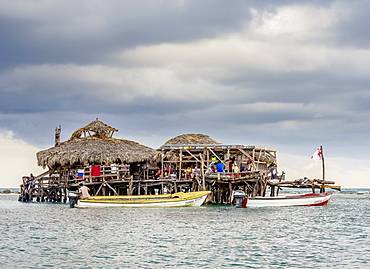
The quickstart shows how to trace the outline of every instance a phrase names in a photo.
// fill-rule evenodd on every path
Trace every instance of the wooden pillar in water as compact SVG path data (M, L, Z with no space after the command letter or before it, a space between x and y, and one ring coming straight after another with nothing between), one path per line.
M179 165L178 179L181 180L182 176L182 170L181 172L182 168L182 149L180 149L180 154L179 158L180 156ZM177 192L177 188L175 183L175 187L176 191L174 192Z
M64 197L63 202L66 203L67 201L67 189L65 185L64 190Z
M232 184L233 183L229 182L229 196L228 203L231 204L232 204L232 195L233 189Z
M133 191L133 176L130 176L129 181L128 191L128 195L131 196Z
M200 154L201 162L201 169L200 167L202 182L202 186L198 186L203 189L201 190L204 191L206 190L205 183L205 177L204 168L205 164L204 163L204 159L202 154Z

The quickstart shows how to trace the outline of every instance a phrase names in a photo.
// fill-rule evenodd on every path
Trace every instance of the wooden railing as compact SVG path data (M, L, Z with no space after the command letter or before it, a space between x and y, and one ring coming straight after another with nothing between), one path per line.
M116 166L100 166L96 169L100 172L94 175L92 172L92 167L85 167L71 172L68 176L68 180L69 184L73 183L84 182L89 183L103 181L117 181L127 179L130 177L130 169L129 165L118 165ZM83 173L78 173L79 170L83 170Z

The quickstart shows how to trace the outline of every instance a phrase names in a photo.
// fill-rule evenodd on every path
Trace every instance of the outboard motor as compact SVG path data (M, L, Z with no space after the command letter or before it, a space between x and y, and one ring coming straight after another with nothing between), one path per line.
M237 207L242 207L242 204L246 196L244 191L240 190L234 190L232 194L232 204L233 204Z
M73 208L75 207L75 203L76 205L78 201L78 193L73 192L69 192L68 196L69 200L70 207Z

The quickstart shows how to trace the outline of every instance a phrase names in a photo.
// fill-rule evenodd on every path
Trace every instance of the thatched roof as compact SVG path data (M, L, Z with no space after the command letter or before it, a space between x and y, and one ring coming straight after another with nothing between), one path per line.
M72 134L71 139L83 137L94 136L94 137L103 138L112 137L114 132L118 130L100 121L99 121L97 117L96 120L85 126L77 130Z
M222 144L214 140L207 135L201 134L184 134L173 138L169 140L163 145L162 144L161 148L167 147L165 146L180 145L178 146L185 145L207 145ZM166 151L163 155L163 157L161 152L159 152L155 155L154 160L158 162L163 158L164 158L170 161L174 161L179 160L180 156L180 153L176 151L170 150L171 151Z
M77 130L68 141L63 142L58 146L38 152L37 155L38 165L43 167L68 166L72 166L78 164L84 165L105 163L107 165L119 161L123 163L131 163L136 162L151 161L156 152L154 149L129 140L111 138L110 135L117 130L97 120L84 127ZM91 135L90 136L80 137L83 133Z
M203 145L220 144L222 144L214 140L207 135L201 134L184 134L173 138L167 141L163 146L168 145Z

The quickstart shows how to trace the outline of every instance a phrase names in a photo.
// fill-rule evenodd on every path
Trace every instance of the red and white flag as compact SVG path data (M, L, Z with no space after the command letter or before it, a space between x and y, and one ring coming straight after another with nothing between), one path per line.
M320 148L318 148L313 154L311 157L311 159L316 160L322 160L322 153Z

